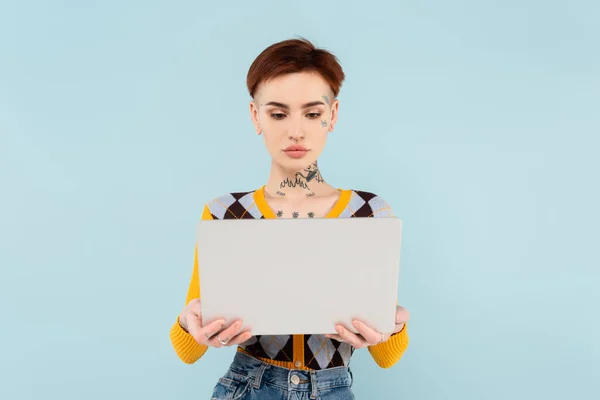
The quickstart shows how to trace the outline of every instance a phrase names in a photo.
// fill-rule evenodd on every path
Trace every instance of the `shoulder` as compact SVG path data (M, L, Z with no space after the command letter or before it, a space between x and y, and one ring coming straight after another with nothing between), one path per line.
M368 191L356 189L350 189L350 197L347 208L352 210L353 216L358 217L394 217L390 204L379 194Z
M255 190L243 191L225 193L212 198L204 206L202 219L233 219L256 218L260 218L258 210L255 204L254 197Z

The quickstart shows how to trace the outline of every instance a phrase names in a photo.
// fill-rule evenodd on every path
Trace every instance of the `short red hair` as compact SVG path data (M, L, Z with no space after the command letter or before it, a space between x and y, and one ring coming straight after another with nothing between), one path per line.
M247 76L247 87L250 95L253 99L259 85L265 81L285 74L309 71L318 72L330 86L334 94L334 99L338 94L345 76L337 58L329 51L317 48L308 40L302 38L285 40L274 44L263 50L250 66Z

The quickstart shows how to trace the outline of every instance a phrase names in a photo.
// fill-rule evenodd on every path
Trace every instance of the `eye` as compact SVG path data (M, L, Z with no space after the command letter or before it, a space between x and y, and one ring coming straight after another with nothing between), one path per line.
M310 113L306 115L311 119L314 119L319 118L321 114L319 113Z
M281 120L281 119L285 118L285 114L281 113L273 113L272 112L271 117L277 120Z

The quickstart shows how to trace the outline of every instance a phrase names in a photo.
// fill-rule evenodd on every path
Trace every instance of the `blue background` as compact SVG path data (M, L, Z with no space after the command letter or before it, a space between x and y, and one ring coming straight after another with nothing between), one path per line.
M248 2L148 1L2 1L0 8L0 276L0 399L163 399L206 398L233 355L234 349L211 351L193 367L180 363L170 345L169 330L183 304L192 268L195 226L206 200L230 191L252 190L266 182L270 158L250 124L245 77L249 65L262 49L274 42L301 35L338 55L348 77L340 96L340 119L320 163L325 178L335 186L368 190L381 194L405 222L399 299L411 312L411 345L402 361L390 370L380 370L365 351L358 351L353 361L358 399L591 399L600 389L599 259L598 255L600 92L600 5L593 1L524 1L314 2L264 1Z

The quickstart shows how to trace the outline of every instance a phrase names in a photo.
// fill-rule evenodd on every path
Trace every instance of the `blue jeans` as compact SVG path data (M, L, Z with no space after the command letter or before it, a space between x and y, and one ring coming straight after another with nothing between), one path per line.
M329 369L316 371L294 370L271 365L241 352L237 352L230 367L223 377L219 378L210 400L233 399L253 400L257 399L266 400L355 400L351 387L353 383L352 373L349 367L337 367Z

